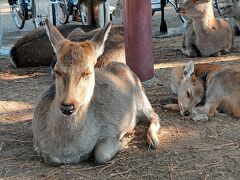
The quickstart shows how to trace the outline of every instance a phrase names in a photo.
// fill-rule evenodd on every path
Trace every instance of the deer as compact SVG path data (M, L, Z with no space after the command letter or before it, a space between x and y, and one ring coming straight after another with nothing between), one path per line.
M118 152L122 150L129 140L128 136L124 136L133 130L137 123L137 115L144 115L149 119L150 125L147 131L147 141L151 147L156 148L159 144L157 133L160 128L160 119L152 107L145 93L142 85L139 79L124 63L118 62L112 62L101 68L94 68L98 58L104 52L104 48L111 26L110 22L90 39L82 42L75 42L65 38L61 34L47 19L46 21L46 28L49 39L57 57L57 61L54 69L56 78L52 85L42 94L34 112L32 123L33 140L35 149L43 158L46 165L53 166L58 166L62 164L70 164L79 163L93 156L96 163L103 164L112 159Z
M224 68L224 65L220 64L213 64L207 63L197 64L193 65L193 61L189 61L186 65L178 66L172 69L171 74L171 90L173 94L177 96L176 100L178 100L178 103L177 103L169 104L164 105L163 108L168 109L174 111L179 111L182 113L181 114L186 116L190 115L191 109L195 107L196 106L202 105L205 103L205 99L206 81L208 76L216 71L219 71ZM192 69L193 67L194 66L194 71L192 75L193 75L191 81L186 80L188 79L187 73L191 67ZM188 108L181 108L182 109L187 109L183 111L180 111L180 106L181 105L177 104L179 103L183 104L187 104ZM189 99L190 95L190 91L191 93L191 99Z
M240 76L240 70L239 72L240 65L234 65L212 64L200 64L194 65L193 61L189 61L185 67L180 66L172 70L172 87L173 92L177 93L178 104L168 104L163 107L172 110L180 110L181 114L187 116L191 114L195 117L199 115L206 115L201 117L205 118L210 116L211 117L220 112L230 114L238 118L240 117L240 112L238 109L240 106L239 102L240 98L238 94L240 87L240 80L238 79Z
M183 54L190 57L194 57L201 56L205 57L212 56L218 56L231 50L233 43L234 32L229 22L224 19L219 19L215 18L213 9L212 4L212 0L184 0L182 4L175 11L180 14L189 18L190 19L187 24L185 31L183 34L183 40L181 49Z
M48 38L45 29L41 27L31 31L16 41L10 51L10 61L11 65L15 68L26 67L47 66L49 66L51 63L54 56L54 52L53 52L51 44L48 42ZM64 37L67 37L71 31L72 32L75 29L80 27L81 26L74 24L70 24L72 25L63 25L57 26L58 30L61 32ZM88 27L89 30L92 27Z
M222 7L222 12L221 12L223 17L228 18L234 18L240 28L240 0L232 0L232 3L228 3L226 6Z
M12 66L16 68L25 67L50 66L50 64L52 68L56 61L54 57L55 53L48 39L45 29L41 28L34 30L29 33L18 40L11 49L10 53ZM105 44L106 47L102 56L100 56L96 65L98 68L105 65L112 61L114 61L126 63L125 54L124 34L124 30L123 26L116 26L112 26L110 31L109 36ZM79 25L62 25L57 27L64 37L71 39L73 41L77 41L81 42L91 38L102 29L100 28L96 29L91 26L85 26L80 28Z

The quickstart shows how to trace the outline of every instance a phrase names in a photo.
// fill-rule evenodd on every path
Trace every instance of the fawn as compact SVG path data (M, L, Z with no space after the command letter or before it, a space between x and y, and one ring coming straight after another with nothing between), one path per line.
M98 163L104 163L108 161L125 146L128 140L125 134L133 130L137 122L136 116L142 113L149 119L150 123L147 133L147 142L154 147L159 146L159 141L157 133L160 127L160 119L153 109L143 90L140 80L125 64L117 62L112 62L101 68L94 68L98 58L104 51L104 45L111 27L111 22L99 31L89 40L81 42L74 42L64 38L59 31L46 20L46 30L57 57L57 62L54 68L56 77L54 82L42 95L35 109L32 124L34 147L44 159L45 164L55 166L63 164L68 164L77 163L87 159L93 152L94 160Z
M174 110L180 110L182 115L188 115L191 113L198 115L199 114L205 114L209 116L213 116L219 110L222 112L231 114L235 117L239 117L240 115L239 107L240 95L238 95L239 90L238 87L240 88L240 70L239 72L240 65L233 65L211 64L202 64L194 65L192 61L189 61L185 67L178 67L172 70L172 88L173 92L177 92L178 100L178 104L168 104L163 107ZM204 106L199 106L200 102Z
M214 15L212 4L212 0L184 0L183 2L176 10L180 15L186 16L190 19L186 27L183 37L182 50L183 54L190 57L203 56L215 56L219 55L224 52L229 52L232 47L234 34L231 25L226 20L222 19L216 19Z

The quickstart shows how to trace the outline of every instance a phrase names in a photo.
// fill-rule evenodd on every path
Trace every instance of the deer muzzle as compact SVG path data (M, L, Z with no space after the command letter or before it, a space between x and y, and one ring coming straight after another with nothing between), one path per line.
M62 113L66 115L70 115L73 114L74 110L75 110L74 105L75 104L61 104L61 105L60 109Z

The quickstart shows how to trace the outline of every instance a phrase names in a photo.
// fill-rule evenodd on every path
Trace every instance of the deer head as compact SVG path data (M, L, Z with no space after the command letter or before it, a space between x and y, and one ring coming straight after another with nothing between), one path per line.
M95 82L95 78L94 67L97 61L97 58L103 54L104 48L104 44L106 40L111 27L111 22L99 32L90 40L83 42L73 42L69 40L64 38L58 30L46 19L46 29L49 39L56 54L57 58L57 62L54 68L55 76L56 94L55 98L58 106L62 113L66 115L73 115L77 112L79 108L84 106L88 104L91 99L94 90Z
M212 0L184 0L182 4L176 9L176 12L184 16L186 16L190 18L190 19L195 18L202 17L202 16L207 13L205 12L209 10L213 11L212 8Z
M178 90L178 102L181 114L184 115L189 115L190 113L197 104L200 103L204 95L204 88L202 83L200 79L195 76L194 69L194 65L192 61L189 61L186 66L185 66L183 75L183 79Z

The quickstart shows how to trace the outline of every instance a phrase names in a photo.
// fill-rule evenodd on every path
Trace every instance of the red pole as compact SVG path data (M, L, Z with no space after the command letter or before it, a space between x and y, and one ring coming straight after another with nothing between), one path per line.
M126 61L131 70L137 74L141 81L151 80L154 76L154 67L153 52L152 29L152 19L151 0L123 0L124 20L125 41Z

